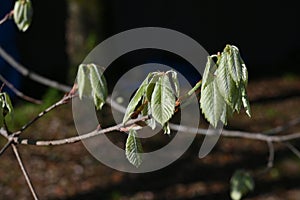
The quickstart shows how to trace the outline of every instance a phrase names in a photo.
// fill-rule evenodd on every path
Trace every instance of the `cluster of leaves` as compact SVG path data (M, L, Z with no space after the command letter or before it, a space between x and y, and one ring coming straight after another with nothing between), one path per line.
M4 118L8 116L11 116L13 112L13 108L9 95L6 93L0 93L0 127L2 127L4 122Z
M241 108L241 104L246 109L246 113L251 117L251 112L246 90L248 79L248 74L246 66L243 60L240 55L238 48L232 45L226 45L222 53L218 55L209 56L203 76L202 80L201 93L200 104L202 111L209 122L215 127L216 127L220 120L223 124L227 124L227 118L232 115L234 111L239 112ZM212 60L215 56L217 59L216 63Z
M33 12L32 5L30 0L17 0L15 3L13 12L14 14L14 21L16 24L19 30L25 32L29 27L31 23L32 19Z
M171 118L175 111L175 105L176 99L179 95L179 83L177 77L177 73L172 70L165 72L155 72L149 73L145 80L142 83L135 93L130 102L128 106L125 114L123 120L124 125L129 119L136 117L137 115L148 116L152 117L146 121L147 125L154 129L156 128L156 123L159 123L163 128L165 134L170 134L170 130L168 122ZM136 135L137 135L136 129L129 129L129 135L126 142L126 156L130 163L137 167L141 164L142 160L141 154L143 153L142 148L140 140Z
M248 193L254 190L254 181L250 174L247 172L243 170L237 170L233 175L230 181L231 187L231 191L230 195L233 200L239 200Z

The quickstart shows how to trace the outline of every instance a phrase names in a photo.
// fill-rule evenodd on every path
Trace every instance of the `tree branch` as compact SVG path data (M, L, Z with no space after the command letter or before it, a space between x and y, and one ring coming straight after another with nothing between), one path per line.
M23 93L18 90L8 81L0 74L0 80L9 88L19 97L23 99L32 103L39 104L43 103L42 102L42 101L34 99L34 98L28 96L23 94Z
M27 172L23 163L20 156L17 148L15 144L12 144L12 147L15 155L17 159L19 165L23 174L27 184L32 194L34 199L37 200L38 200L38 198L33 186Z
M10 18L13 14L13 10L12 10L4 16L0 21L0 26L2 24Z
M0 56L8 63L25 77L27 77L37 82L50 87L55 88L64 92L69 92L71 89L71 87L65 85L49 79L44 77L29 70L22 65L18 62L11 56L0 46Z

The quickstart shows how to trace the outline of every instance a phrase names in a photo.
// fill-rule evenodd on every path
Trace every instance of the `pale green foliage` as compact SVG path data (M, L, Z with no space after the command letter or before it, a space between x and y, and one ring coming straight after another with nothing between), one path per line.
M225 124L227 123L227 118L232 115L234 111L239 112L242 104L245 109L247 114L251 116L250 106L247 95L246 88L248 80L248 74L247 69L240 55L239 51L236 46L230 45L226 45L226 46L221 54L216 56L209 56L205 70L203 76L201 90L200 106L207 120L215 127L216 127L219 121ZM217 61L218 62L214 63L212 57L217 57Z
M177 78L177 73L171 70L166 72L154 72L150 73L142 83L131 100L128 106L125 114L123 119L123 123L125 123L130 119L132 115L138 108L139 102L143 102L144 106L140 113L144 116L151 115L155 121L152 121L154 120L147 120L148 125L154 130L156 123L154 122L156 121L164 127L165 125L170 119L174 113L175 109L176 94L179 94L179 84ZM168 128L165 128L165 134L170 132ZM173 83L174 89L172 86Z
M3 125L4 120L6 116L11 116L13 112L13 108L9 95L6 93L0 93L0 127L4 126Z
M251 177L249 173L243 170L237 170L233 175L230 181L231 188L231 192L230 195L232 200L239 200L248 193L254 189L254 181L252 177Z
M32 19L33 11L32 7L31 2L30 0L18 0L15 2L14 9L14 20L19 30L25 32L29 27L31 23Z
M102 108L102 107L105 103L107 96L107 87L105 78L102 73L101 68L94 64L81 64L79 67L78 71L77 80L79 96L81 100L84 97L92 98L95 105L98 110Z
M126 157L130 163L134 165L135 167L139 167L142 162L142 155L143 151L140 139L137 136L137 134L136 130L132 129L130 129L129 132L126 142L125 152L126 156Z

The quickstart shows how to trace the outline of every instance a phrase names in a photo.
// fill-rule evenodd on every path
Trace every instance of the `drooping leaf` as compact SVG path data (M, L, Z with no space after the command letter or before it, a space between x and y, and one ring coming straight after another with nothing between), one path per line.
M130 163L134 165L135 167L139 167L141 165L142 161L142 155L143 151L140 139L137 137L137 133L134 129L130 129L129 132L126 142L126 147L125 151L126 157Z
M180 89L178 77L176 72L172 70L171 70L166 73L171 73L172 82L174 85L174 86L176 97L179 97L180 93Z
M205 88L208 85L215 80L215 72L217 68L217 67L213 60L211 56L208 56L207 59L206 67L205 68L202 79L202 88L201 90Z
M158 74L154 74L149 81L149 82L146 89L146 95L148 102L151 102L151 99L154 88L159 77L159 75Z
M106 81L99 67L98 68L95 64L91 64L87 66L90 68L90 80L91 82L92 92L94 103L96 107L98 110L101 109L104 104L105 104L107 96L107 86Z
M205 117L209 122L212 126L216 127L218 123L221 120L225 125L227 121L226 110L226 103L224 99L220 93L218 88L217 85L216 81L214 81L204 87L202 84L200 103L201 109Z
M230 75L228 67L227 58L226 54L224 53L223 52L220 59L220 63L216 71L216 79L219 90L221 94L224 98L226 102L230 107L235 107L233 106L232 97L232 93L234 89L235 86L233 81Z
M231 46L230 49L230 50L227 55L230 62L229 63L229 71L231 75L231 76L234 81L236 85L237 88L238 86L239 88L242 77L242 66L240 62L239 56L239 52L237 48L235 46Z
M153 118L163 126L166 122L168 122L174 113L175 109L175 104L176 98L175 100L175 95L173 92L170 81L168 76L164 74L164 75L160 76L155 86L151 99L151 111Z
M5 93L0 93L0 127L4 126L3 125L4 119L8 116L10 116L11 117L13 113L13 108L10 98L8 94L4 92Z
M82 99L84 95L88 97L92 95L92 89L91 84L89 78L90 69L85 66L87 65L81 64L79 67L77 75L77 80L78 88L79 98Z
M231 186L231 190L230 195L232 200L239 200L244 196L254 189L254 181L252 177L251 177L249 173L243 170L237 170L233 175L230 181Z
M18 0L15 2L14 9L14 20L19 30L25 32L29 27L31 23L32 19L33 12L32 5L30 0Z
M130 101L127 107L123 120L123 124L125 124L130 118L134 111L135 111L136 107L142 98L145 94L148 84L149 77L150 79L152 75L151 72L142 83Z

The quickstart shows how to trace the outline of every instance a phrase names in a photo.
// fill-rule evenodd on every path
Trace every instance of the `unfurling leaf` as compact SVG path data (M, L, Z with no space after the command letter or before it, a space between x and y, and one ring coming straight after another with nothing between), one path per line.
M233 175L230 181L231 189L230 195L232 200L239 200L244 196L254 189L254 181L252 177L251 177L249 173L243 170L237 170Z
M81 64L79 67L77 76L77 80L79 97L81 100L83 97L92 98L95 106L97 110L101 109L102 107L105 103L107 96L107 86L105 78L101 71L101 70L97 65L93 64Z
M14 20L19 30L25 32L29 27L31 23L32 19L33 12L32 5L30 0L18 0L15 2L14 9Z
M137 133L134 129L130 129L129 132L126 142L126 147L125 151L126 157L130 163L134 165L135 167L139 167L142 162L142 155L143 151L140 139L137 137Z

